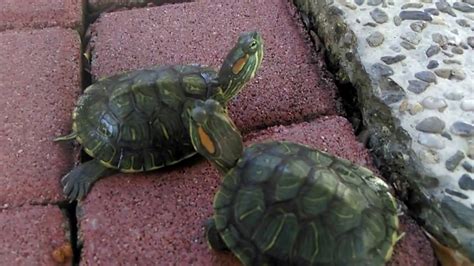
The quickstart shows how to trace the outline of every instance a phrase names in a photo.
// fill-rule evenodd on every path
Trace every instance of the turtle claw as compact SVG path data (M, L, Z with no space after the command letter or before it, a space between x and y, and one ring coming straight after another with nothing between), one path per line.
M95 160L91 160L76 167L70 172L64 176L61 180L61 184L63 188L63 193L67 199L71 202L75 200L79 200L86 196L90 189L92 184L101 177L105 175L110 169L109 169L102 165L99 161Z

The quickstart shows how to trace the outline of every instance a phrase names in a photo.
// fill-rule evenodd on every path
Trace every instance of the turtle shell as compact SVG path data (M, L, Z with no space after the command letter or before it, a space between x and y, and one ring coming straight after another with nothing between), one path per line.
M77 134L77 139L83 146L85 151L91 156L97 159L107 167L119 169L124 172L135 172L153 170L164 166L173 164L193 155L195 151L189 139L186 108L196 99L206 99L213 89L212 83L218 74L210 68L197 65L177 66L166 66L120 74L101 80L87 88L79 99L73 114L73 129Z
M271 142L252 145L246 149L234 168L224 177L223 182L214 199L214 221L217 229L228 248L246 265L382 265L390 258L397 236L398 221L396 203L388 191L387 185L367 169L357 166L346 160L298 144L286 142Z

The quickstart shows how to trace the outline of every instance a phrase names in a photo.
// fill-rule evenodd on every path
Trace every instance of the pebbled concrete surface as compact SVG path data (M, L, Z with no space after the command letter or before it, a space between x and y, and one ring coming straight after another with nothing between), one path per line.
M65 230L67 223L58 207L54 206L25 206L21 208L5 209L0 209L0 233L2 240L0 243L0 251L1 265L59 265L53 253L57 253L56 250L67 244L69 240L66 236ZM63 262L71 261L65 258Z
M81 264L86 265L97 265L130 264L144 265L158 262L168 265L239 265L234 257L229 253L220 253L209 250L204 237L203 224L212 214L212 199L220 180L217 171L200 157L179 166L146 174L128 175L119 174L99 181L85 200L79 206L79 218L80 234L83 244ZM247 136L247 144L265 139L286 140L303 143L338 155L356 162L361 163L368 158L368 153L355 139L350 124L343 117L331 116L305 123L275 127ZM404 262L417 260L417 264L403 264L407 265L432 265L433 255L429 248L419 248L420 253L410 253L411 258L405 258ZM407 250L413 248L419 243L426 245L427 241L416 227L408 232L410 237L401 243L405 246L396 248ZM397 256L404 256L399 251Z
M52 139L56 136L70 131L70 117L75 100L80 90L80 42L78 34L71 30L58 28L50 28L42 30L8 31L0 33L0 94L0 166L0 207L18 206L28 203L49 203L57 201L62 198L59 185L59 179L72 165L71 144L53 144Z
M80 29L83 27L83 12L84 0L22 0L21 2L14 0L2 0L0 3L0 31L11 29L36 28L42 28L59 26L67 28Z
M230 112L238 127L246 132L259 128L284 123L297 122L307 118L338 113L338 104L335 99L336 88L324 66L312 52L310 41L301 36L306 36L298 19L292 12L286 1L258 0L260 1L238 1L196 2L130 10L103 14L91 27L91 51L92 55L91 72L94 79L127 70L142 68L158 64L199 63L219 67L223 59L236 40L239 33L256 29L261 32L265 41L265 53L261 69L240 95L230 105Z

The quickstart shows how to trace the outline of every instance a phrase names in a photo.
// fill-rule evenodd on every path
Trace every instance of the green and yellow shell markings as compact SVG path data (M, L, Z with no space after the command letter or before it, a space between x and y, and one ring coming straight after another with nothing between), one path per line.
M208 134L204 131L202 127L198 127L198 133L200 141L203 146L209 154L214 154L215 152L215 148L214 144Z
M246 54L245 55L236 61L232 67L232 70L233 74L237 75L243 69L249 58L249 56L250 55Z

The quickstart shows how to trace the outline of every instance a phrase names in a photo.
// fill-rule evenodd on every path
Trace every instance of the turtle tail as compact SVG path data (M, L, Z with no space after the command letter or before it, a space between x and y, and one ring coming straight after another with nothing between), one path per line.
M77 132L74 131L69 134L64 136L60 136L52 140L55 142L61 141L65 141L74 140L77 136Z
M66 197L71 201L83 198L89 191L93 183L102 177L115 172L114 169L107 168L107 167L101 164L99 160L93 159L78 166L73 169L61 179L61 183L63 187L63 192Z

